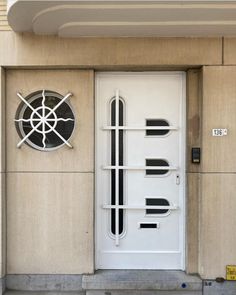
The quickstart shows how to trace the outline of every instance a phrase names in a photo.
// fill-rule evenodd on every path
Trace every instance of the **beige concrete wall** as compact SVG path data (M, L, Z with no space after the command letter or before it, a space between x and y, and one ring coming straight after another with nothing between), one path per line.
M93 257L94 253L93 244L93 211L94 147L94 97L93 88L94 82L93 71L65 70L32 70L8 70L6 78L7 83L6 92L6 110L7 118L6 122L7 146L7 274L76 274L93 272ZM76 124L75 131L70 141L74 149L70 149L66 146L52 152L42 152L35 150L24 144L20 150L15 146L20 139L16 130L14 120L16 111L20 102L16 95L19 90L23 96L40 89L47 89L55 91L64 95L68 92L72 92L73 96L70 101L76 115Z
M236 204L235 194L236 186L236 175L232 173L225 174L215 173L208 173L203 175L202 174L201 186L202 192L200 210L200 258L199 256L200 262L199 272L202 278L210 279L214 279L217 277L226 277L226 265L236 265L236 249L235 245L236 235L236 216L235 212Z
M31 34L17 34L13 32L0 32L0 44L7 44L7 46L0 46L0 65L7 66L40 67L83 67L87 68L119 70L130 69L156 69L161 67L184 68L193 66L222 64L222 38L87 38L65 39L56 37L38 36Z
M202 107L202 69L198 70L188 70L187 73L187 133L187 190L186 198L187 210L186 224L187 232L187 244L186 269L188 273L198 273L199 263L199 213L200 189L199 189L201 177L200 170L201 172L201 164L193 164L191 160L191 155L192 147L201 147L201 143Z
M234 38L227 37L225 38L224 39L224 52L223 61L225 65L236 65L236 40L235 36Z
M94 165L94 151L93 140L94 136L93 132L94 116L93 85L93 71L74 71L58 70L60 71L21 70L17 71L13 70L7 70L7 116L6 120L7 130L7 171L36 172L48 171L53 172L92 172ZM70 98L70 102L76 115L76 126L70 142L74 148L70 150L66 145L55 152L49 153L35 152L35 150L23 144L21 150L17 150L16 146L20 139L16 131L13 119L15 117L16 111L21 101L15 93L19 92L25 97L31 93L43 89L52 90L64 95L72 91L73 96Z
M236 87L235 83L236 77L236 66L222 66L220 67L204 67L203 74L203 104L202 137L201 193L200 214L200 263L199 272L203 278L208 278L225 277L226 273L225 269L227 264L236 264L236 249L235 245L236 235L235 208L236 210L235 186L236 180L235 176L236 168L235 154L236 146ZM213 128L228 128L228 135L223 137L212 137L211 133Z
M4 277L6 273L6 196L5 191L6 193L5 178L5 71L1 66L0 68L0 277Z
M8 192L7 199L7 274L72 274L89 273L93 272L93 173L9 173L7 177Z
M234 173L236 170L236 164L234 151L236 150L236 118L235 114L236 106L236 85L235 81L236 73L236 67L220 67L204 67L203 94L203 151L202 171L207 172ZM211 131L214 128L228 128L229 131L228 136L222 137L211 137Z

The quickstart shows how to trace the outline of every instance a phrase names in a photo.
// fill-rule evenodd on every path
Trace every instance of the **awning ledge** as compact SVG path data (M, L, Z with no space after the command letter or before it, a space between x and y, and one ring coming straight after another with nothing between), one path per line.
M31 32L41 35L57 35L63 37L81 37L85 36L108 37L173 37L204 36L208 37L213 36L232 36L236 35L236 1L163 1L126 1L122 0L110 1L48 1L42 0L38 1L32 0L8 0L8 20L12 29L17 32Z

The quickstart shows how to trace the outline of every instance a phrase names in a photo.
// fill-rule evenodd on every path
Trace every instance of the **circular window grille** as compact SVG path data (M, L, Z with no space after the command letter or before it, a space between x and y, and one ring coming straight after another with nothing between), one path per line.
M24 143L38 150L49 151L57 149L65 144L72 149L72 145L68 142L73 132L75 125L75 116L67 99L73 94L69 93L64 97L56 92L43 90L31 94L25 98L20 93L16 93L22 101L18 108L15 121L17 130L22 140L17 145L18 148Z

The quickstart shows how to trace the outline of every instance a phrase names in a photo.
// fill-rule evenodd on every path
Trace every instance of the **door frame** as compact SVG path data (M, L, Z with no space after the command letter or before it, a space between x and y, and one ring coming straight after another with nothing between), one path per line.
M182 245L181 250L183 254L182 261L182 266L181 270L186 271L187 267L187 236L186 232L187 228L186 221L187 223L187 216L186 212L187 204L187 189L186 174L187 170L186 163L187 154L186 156L187 146L187 132L186 134L187 126L187 107L186 100L187 96L186 77L186 71L161 71L155 70L153 71L101 71L95 72L95 78L94 76L95 84L94 96L95 102L95 112L94 116L95 120L95 129L94 134L95 138L94 142L95 144L94 149L95 153L94 157L95 163L94 192L94 269L97 270L97 254L98 256L97 246L98 237L97 226L97 175L99 168L97 164L98 154L98 147L97 143L98 141L97 126L98 122L97 113L98 108L97 91L97 77L103 75L113 75L117 76L122 75L150 75L157 74L168 75L173 73L182 75L182 98L180 106L180 114L182 126L182 131L180 143L180 147L179 151L180 153L179 158L183 168L182 178L183 185L181 186L182 204L182 229L181 236L183 237L181 243Z

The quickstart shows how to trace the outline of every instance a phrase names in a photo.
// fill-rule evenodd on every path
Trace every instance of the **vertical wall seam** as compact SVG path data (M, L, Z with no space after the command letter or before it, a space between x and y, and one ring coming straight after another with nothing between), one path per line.
M224 51L225 41L225 37L222 37L222 64L223 66L225 62L224 61Z
M1 154L1 199L0 197L1 203L1 215L0 213L1 221L1 236L0 234L1 242L1 258L0 256L1 262L1 277L2 277L4 272L3 259L3 220L3 194L2 196L3 190L3 178L2 180L3 174L3 157L2 153ZM2 99L4 91L3 87L4 81L4 71L2 67L0 67L0 96L1 110L1 114L0 116L2 121L0 122L1 126L1 131L0 133L2 137L2 128L3 120L2 116L3 112L2 105L3 107L2 100ZM1 143L1 152L2 152L2 138L0 139Z
M197 260L198 266L198 272L201 276L201 214L202 194L202 178L201 174L202 170L201 163L200 165L200 169L198 177L198 262ZM201 69L200 77L199 82L198 88L199 90L199 110L200 120L199 124L200 132L200 139L201 153L201 157L202 159L203 149L203 106L204 86L204 65Z
M202 164L200 163L198 178L197 183L198 181L198 192L197 190L198 198L198 223L197 221L198 227L198 231L197 229L198 237L198 247L197 245L198 253L198 260L197 262L198 272L200 275L200 268L201 256L200 252L201 238L201 193L202 189L201 184L201 173L202 169L201 166ZM199 116L199 120L200 136L199 141L201 149L201 159L202 157L203 149L202 151L203 143L203 135L202 137L203 129L202 125L203 119L203 75L204 67L201 68L200 76L198 82L198 91L199 98L198 102Z
M94 160L93 167L94 174L93 179L93 273L95 273L96 265L96 93L95 89L96 81L96 74L94 70L92 68L91 73L92 71L93 81L93 94L92 92L93 98L93 144L94 142L93 151L93 162Z
M0 95L1 113L1 123L0 121L1 127L1 133L0 131L1 137L1 191L1 236L0 234L1 242L1 278L5 278L4 277L6 273L6 181L5 168L6 170L5 161L5 143L4 145L5 139L5 104L6 82L6 72L4 68L0 66L0 87L1 91Z
M5 70L5 88L4 97L5 95L4 102L4 115L5 113L4 120L4 139L5 143L4 147L5 165L5 169L4 173L5 177L5 193L4 198L5 196L5 275L7 275L7 268L8 254L7 239L8 241L7 220L8 222L7 215L7 194L8 190L7 183L7 172L6 174L7 168L7 148L6 141L7 143L6 135L7 137L6 127L7 119L6 115L7 111L6 99L7 91L7 70ZM7 281L6 282L7 284Z
M6 183L7 179L6 172L6 144L2 145L2 147L4 155L4 196L3 194L4 201L4 205L3 212L5 229L4 238L5 242L4 243L4 248L5 254L4 261L5 265L4 266L5 276L7 272L7 187ZM6 69L4 69L4 91L2 99L2 132L3 138L0 140L3 141L6 143L6 111L6 85L7 81L6 76ZM3 147L4 145L4 149Z
M188 170L186 171L187 175L187 187L188 193L186 194L187 208L188 209L186 218L187 226L187 251L186 256L190 263L186 262L187 269L187 273L198 273L199 265L199 248L198 244L199 226L199 185L200 165L198 165L193 167L191 163L191 149L193 146L197 146L201 147L201 133L200 129L201 125L201 79L201 69L189 69L187 72L189 77L187 85L187 95L188 93L187 102L187 130L188 162ZM195 229L189 227L191 216L189 213L192 209L196 212L196 216L194 218L194 228ZM199 127L193 125L192 117L196 118L196 116L199 117ZM194 260L190 259L189 253L194 253ZM197 208L193 207L193 200L197 202L196 207ZM191 130L194 131L195 135L189 133ZM191 250L193 244L194 246L194 252ZM199 133L195 133L197 132L196 128L199 128ZM192 235L193 229L194 231L194 238ZM192 186L191 190L188 189ZM194 107L194 113L193 110L193 105ZM193 178L189 178L193 176L194 174ZM191 182L188 180L191 179Z

